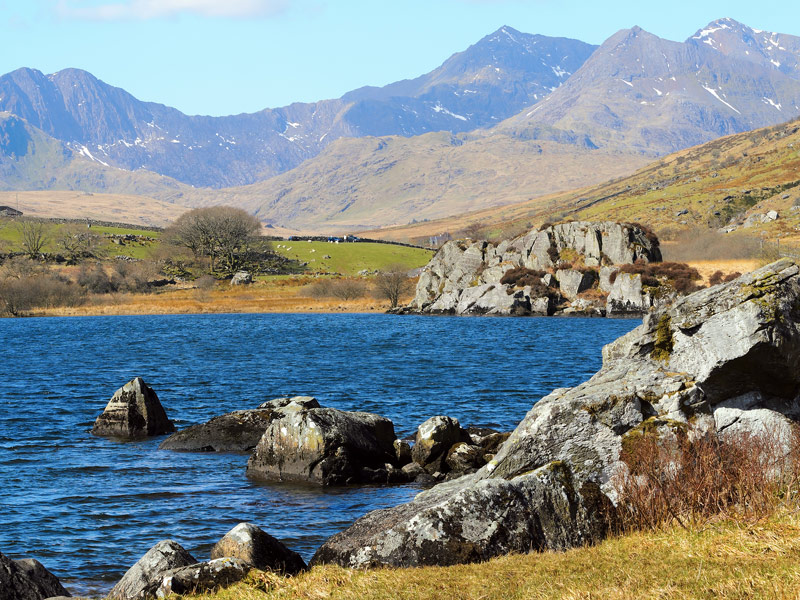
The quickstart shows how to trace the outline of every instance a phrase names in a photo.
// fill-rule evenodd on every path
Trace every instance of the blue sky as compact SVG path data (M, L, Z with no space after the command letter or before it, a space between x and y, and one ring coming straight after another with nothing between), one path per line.
M452 55L505 24L528 33L571 37L598 44L617 30L637 25L664 38L682 41L713 19L729 16L758 29L800 35L800 3L788 1L648 1L521 0L0 0L0 37L3 41L0 74L26 65L49 73L68 67L84 68L108 83L121 87L143 100L162 102L190 114L225 115L333 97L363 85L380 85L428 72Z

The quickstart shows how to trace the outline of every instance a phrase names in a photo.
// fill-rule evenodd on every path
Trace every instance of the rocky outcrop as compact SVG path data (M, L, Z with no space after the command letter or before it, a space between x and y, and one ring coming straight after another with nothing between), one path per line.
M619 457L625 440L643 433L691 425L698 434L724 435L733 427L756 433L785 426L800 416L800 267L785 259L722 285L696 292L646 316L642 325L603 349L603 368L587 382L570 389L559 389L537 402L488 464L476 473L423 492L409 504L370 513L324 544L311 563L334 562L347 566L443 564L481 560L511 551L566 547L595 540L603 535L607 502L616 500L610 479L623 466ZM542 532L536 523L547 523L545 530L559 532L552 536Z
M155 392L140 377L136 377L116 391L108 403L104 411L96 420L92 430L93 435L121 438L140 438L174 432L175 428L173 423L168 418Z
M161 581L155 593L156 598L165 598L173 594L193 594L228 586L243 579L252 570L252 565L238 558L226 557L169 570L163 574Z
M649 232L636 225L607 222L601 223L573 222L550 226L495 245L487 242L450 241L443 245L421 274L409 312L503 315L552 314L562 298L574 302L579 295L595 286L598 278L596 271L603 265L657 261L661 260L658 240ZM579 311L602 312L604 305L595 299L586 301ZM509 282L508 273L516 269L528 270L527 277L517 278L519 283Z
M299 554L290 550L281 542L258 527L249 523L241 523L230 531L211 549L211 559L217 559L227 557L239 559L261 570L269 570L280 573L291 575L297 574L307 568L305 563Z
M109 598L116 600L127 600L151 598L155 597L165 575L170 570L195 564L197 560L175 541L165 540L155 545L134 565L128 570L120 581L114 586L109 594Z
M41 600L52 597L61 596L69 597L70 593L62 586L57 577L45 568L41 563L34 559L14 560L0 553L0 600Z
M395 464L394 427L390 420L370 413L341 411L333 408L309 408L296 404L290 404L275 411L279 414L265 431L247 465L247 476L259 479L287 481L304 481L327 485L341 485L360 482L387 482Z

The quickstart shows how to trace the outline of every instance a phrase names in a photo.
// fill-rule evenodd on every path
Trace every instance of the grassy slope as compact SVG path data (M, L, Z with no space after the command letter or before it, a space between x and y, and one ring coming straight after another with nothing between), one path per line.
M400 265L409 270L421 267L428 263L434 253L428 250L385 244L363 243L344 243L336 244L324 242L289 241L273 243L273 248L279 253L288 258L308 262L308 270L353 275L363 270L381 270L394 265ZM329 259L323 258L330 255Z
M530 599L591 598L604 599L675 598L739 599L752 598L797 598L800 585L800 518L794 514L755 524L721 523L696 531L677 529L656 533L637 533L608 540L596 546L566 552L508 556L477 565L410 569L380 569L368 571L355 571L334 567L317 568L294 579L284 579L267 573L253 572L248 581L216 593L198 596L199 600L244 600L333 598L359 600L396 598L411 599Z
M740 213L749 214L775 208L782 214L778 221L743 231L775 238L778 234L794 245L800 243L800 235L794 230L800 223L800 212L789 211L794 201L800 201L800 122L795 121L784 125L726 137L671 155L653 163L630 176L562 194L555 194L508 206L417 225L367 233L372 237L403 240L421 238L446 231L457 232L472 223L482 223L494 231L537 224L554 219L571 219L640 221L663 232L698 227L717 227L726 223L729 217ZM676 215L683 210L689 211L684 215Z

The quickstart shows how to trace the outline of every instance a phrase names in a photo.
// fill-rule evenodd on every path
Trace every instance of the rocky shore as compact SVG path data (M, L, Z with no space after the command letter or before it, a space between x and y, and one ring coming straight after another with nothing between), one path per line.
M612 480L626 466L620 458L626 443L640 435L670 436L681 430L699 436L726 436L736 432L757 435L767 432L787 445L792 443L792 426L800 417L800 266L784 259L724 284L698 291L647 314L640 326L603 349L603 367L589 380L571 389L558 389L536 403L512 434L464 428L455 419L438 415L419 425L413 440L398 440L391 421L377 415L324 408L312 397L277 398L252 409L220 416L167 437L160 447L171 450L252 452L246 476L273 481L303 481L319 485L416 482L432 486L409 503L369 513L319 547L309 565L333 563L348 567L451 565L481 561L512 552L559 550L595 543L607 536L618 498ZM116 584L111 596L120 600L155 597L221 586L239 580L253 567L291 574L308 568L296 554L253 524L240 524L218 542L207 561L198 561L175 541L165 540L154 547ZM114 437L135 436L154 430L150 422L164 422L145 383L136 378L117 393L97 422L115 420ZM36 561L13 561L0 554L0 600L35 600L67 594L53 576Z

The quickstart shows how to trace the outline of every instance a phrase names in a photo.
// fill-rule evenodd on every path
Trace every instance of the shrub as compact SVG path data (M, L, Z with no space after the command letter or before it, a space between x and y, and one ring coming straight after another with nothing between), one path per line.
M709 278L709 283L712 287L722 283L724 275L721 270L716 270Z
M500 283L514 287L523 287L536 284L537 283L541 283L541 278L546 274L544 271L534 270L519 266L509 270L503 276L500 281Z
M336 298L343 301L347 301L359 298L364 297L366 293L366 286L363 281L348 279L341 279L335 280L327 279L323 279L307 287L307 292L308 296L315 299L332 298Z
M35 308L46 308L64 306L75 306L83 301L83 291L80 287L61 277L47 274L15 279L6 279L0 280L0 313L16 316L21 315Z
M661 280L668 282L678 292L684 294L700 290L701 286L695 283L703 279L697 270L684 263L669 262L655 263L646 263L638 260L635 264L620 265L620 272L642 275L642 284L657 287L661 284ZM613 273L610 279L612 285L616 278Z
M656 529L677 523L682 526L702 524L718 516L729 517L759 518L772 513L782 498L795 497L800 473L800 461L798 457L798 435L796 425L789 441L775 433L756 435L742 433L720 436L686 429L681 423L670 433L658 434L656 426L647 432L647 421L639 427L643 430L630 433L624 441L621 459L626 466L613 476L611 483L618 496L618 516L623 530Z

